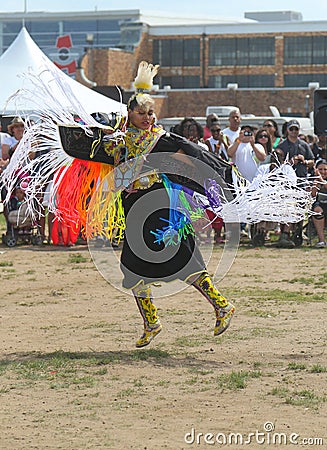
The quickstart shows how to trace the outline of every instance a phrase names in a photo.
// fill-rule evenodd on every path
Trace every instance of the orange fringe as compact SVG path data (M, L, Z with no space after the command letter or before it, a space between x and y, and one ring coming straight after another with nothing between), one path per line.
M60 168L56 176L56 180L60 180L56 188L55 195L56 213L55 211L56 218L71 230L70 235L77 238L80 231L83 237L85 236L88 208L89 203L100 182L113 169L110 165L105 164L74 159L71 165L67 167Z

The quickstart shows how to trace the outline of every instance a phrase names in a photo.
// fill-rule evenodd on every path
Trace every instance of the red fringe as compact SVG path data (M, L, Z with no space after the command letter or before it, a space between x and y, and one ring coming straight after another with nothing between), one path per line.
M80 231L83 235L86 227L87 213L87 206L93 194L96 189L101 170L102 164L100 163L85 161L74 159L71 165L67 167L60 168L55 178L60 181L55 190L55 200L56 208L53 234L52 239L54 244L58 244L62 243L65 245L75 244Z

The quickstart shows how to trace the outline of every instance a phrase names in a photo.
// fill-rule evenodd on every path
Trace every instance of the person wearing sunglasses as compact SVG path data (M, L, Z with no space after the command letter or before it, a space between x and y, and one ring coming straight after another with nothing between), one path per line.
M255 143L260 144L264 147L266 153L266 157L264 161L260 161L259 165L264 164L270 164L271 160L272 145L271 141L271 137L269 133L266 128L262 128L257 131L257 132L255 136Z
M308 187L308 178L310 173L309 170L314 166L314 155L308 143L299 138L300 128L300 123L296 120L290 120L286 126L286 138L278 147L283 153L283 161L289 161L294 168L297 178L297 185L305 189ZM283 224L281 227L281 234L277 246L284 248L291 248L297 245L298 246L302 244L302 221L296 224Z
M204 142L207 146L210 152L215 154L226 161L230 161L229 160L227 152L227 149L230 144L227 136L222 134L220 125L218 121L212 123L211 130L211 136Z
M314 163L314 155L308 143L300 139L299 140L300 127L300 123L296 120L292 120L287 123L287 136L285 140L277 146L282 150L284 155L284 160L286 159L291 162L298 178L303 181L308 177L309 169L313 167Z
M264 121L263 127L269 134L271 139L271 143L272 149L276 149L281 142L282 142L282 138L280 135L277 122L274 120L269 120L271 119Z

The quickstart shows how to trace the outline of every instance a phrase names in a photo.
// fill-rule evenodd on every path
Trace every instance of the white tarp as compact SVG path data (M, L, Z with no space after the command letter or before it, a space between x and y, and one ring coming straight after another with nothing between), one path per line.
M126 106L118 102L92 90L71 78L59 69L41 50L33 40L25 28L22 29L12 44L0 57L0 77L1 81L0 98L0 114L7 115L25 114L37 110L39 106L44 109L44 106L38 105L38 99L31 94L35 88L33 81L33 77L38 78L42 78L43 83L48 87L47 91L58 103L64 109L73 110L69 98L75 96L85 111L90 114L97 111L109 113L112 112L126 112ZM57 77L61 79L64 78L64 83L67 87L66 91L62 92L55 81ZM19 95L13 95L18 92L19 90ZM71 94L66 92L71 90Z

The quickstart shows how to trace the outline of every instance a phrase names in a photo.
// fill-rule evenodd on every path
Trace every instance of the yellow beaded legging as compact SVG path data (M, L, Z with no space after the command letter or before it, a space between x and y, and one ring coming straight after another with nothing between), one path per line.
M146 285L142 284L133 289L132 290L138 307L144 322L144 328L148 330L156 327L160 322L157 312L158 312L157 308L153 302L152 293L150 285ZM228 302L224 296L222 296L214 284L210 276L207 272L204 272L193 281L189 280L188 283L192 285L206 298L216 311L227 306Z
M191 282L189 279L189 284L192 284L209 302L213 306L216 311L227 306L228 302L226 298L220 293L214 284L210 276L207 272L204 272L194 281Z
M157 313L157 307L153 304L152 293L150 285L146 285L142 284L132 289L136 302L144 322L144 328L147 330L154 328L160 323Z

